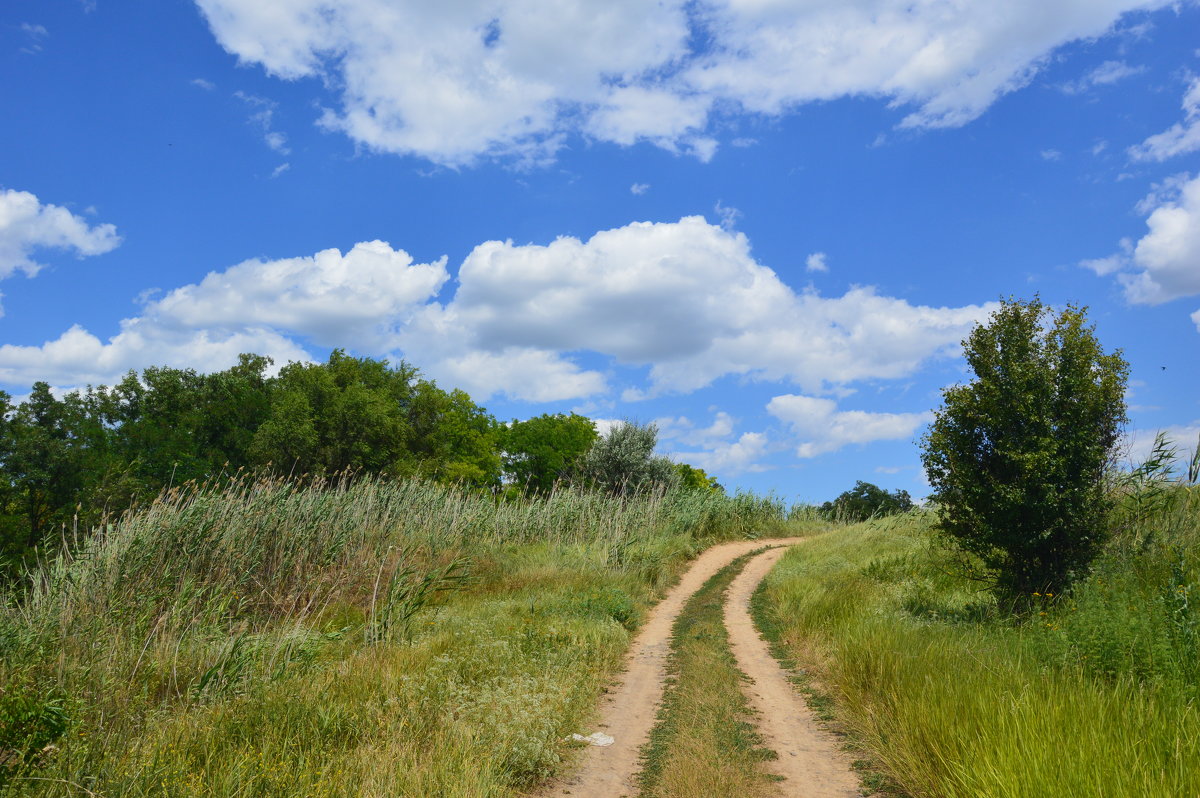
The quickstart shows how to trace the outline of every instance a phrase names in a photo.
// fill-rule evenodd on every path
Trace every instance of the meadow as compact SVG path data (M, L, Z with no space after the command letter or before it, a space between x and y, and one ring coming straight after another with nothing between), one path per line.
M420 480L373 478L301 485L271 478L177 488L38 564L20 587L0 595L0 795L75 796L514 796L545 778L571 753L570 734L584 730L644 611L698 551L718 540L769 534L785 521L785 507L771 499L685 489L616 498L574 488L515 500Z
M1033 798L1046 795L1128 797L1200 795L1200 489L1190 480L1170 480L1158 478L1125 480L1111 523L1112 538L1089 574L1076 582L1068 595L1032 594L1027 611L1016 615L998 605L982 583L964 577L960 562L937 535L934 513L924 510L840 528L792 549L760 588L759 609L781 651L801 668L804 684L864 758L869 786L895 794L941 798Z

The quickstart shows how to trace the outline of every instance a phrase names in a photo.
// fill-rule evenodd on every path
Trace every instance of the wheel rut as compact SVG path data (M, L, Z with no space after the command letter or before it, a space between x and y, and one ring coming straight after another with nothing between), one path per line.
M774 548L750 560L729 587L724 607L724 620L733 653L739 669L750 679L745 693L757 715L757 724L764 746L776 752L779 757L764 764L767 770L784 779L780 786L781 795L797 798L853 798L859 795L859 781L851 769L849 760L834 737L820 726L812 712L794 687L754 625L750 608L751 599L759 584L785 552L786 548Z
M648 742L663 697L674 622L689 599L712 576L739 557L768 545L772 549L752 559L730 587L725 608L725 621L738 665L749 678L748 696L758 715L764 740L780 757L768 767L784 778L779 794L807 798L839 798L857 795L857 782L833 739L818 728L802 698L797 695L755 629L749 614L749 596L787 547L804 541L802 537L720 543L701 554L681 579L653 609L627 653L623 675L602 700L597 728L614 739L610 746L586 748L574 772L545 786L535 794L540 798L569 795L573 798L632 798L638 794L637 776L640 769L640 749Z

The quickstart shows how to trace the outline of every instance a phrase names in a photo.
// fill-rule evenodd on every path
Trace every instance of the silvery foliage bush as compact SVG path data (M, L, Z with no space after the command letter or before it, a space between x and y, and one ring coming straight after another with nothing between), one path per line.
M658 432L656 425L622 422L611 429L608 434L596 441L583 459L580 469L583 481L614 494L628 494L648 490L665 490L673 486L678 478L669 459L654 456Z

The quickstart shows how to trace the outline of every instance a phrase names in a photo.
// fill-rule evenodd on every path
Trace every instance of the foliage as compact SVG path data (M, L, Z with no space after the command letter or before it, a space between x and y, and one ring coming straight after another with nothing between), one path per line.
M844 492L831 502L826 502L819 507L822 515L828 519L854 523L865 521L871 518L893 515L911 510L914 506L908 491L898 489L890 493L875 485L859 480L852 489Z
M502 432L503 466L506 475L522 491L545 494L574 475L582 458L592 446L597 437L594 423L588 417L572 414L545 414L522 421L514 421Z
M1083 573L1103 544L1108 502L1104 488L1105 471L1126 416L1123 395L1129 369L1120 352L1104 353L1082 309L1070 305L1057 315L1035 298L1031 301L1006 300L986 324L978 325L964 343L964 354L975 376L970 383L945 389L943 405L922 442L922 458L937 503L941 528L954 545L979 561L1000 596L1015 603L1035 592L1060 592Z
M606 435L596 441L581 461L580 468L582 480L613 495L631 494L651 490L664 490L674 485L678 479L674 464L666 458L654 456L658 432L656 425L622 422L611 428Z
M681 462L676 462L672 464L678 479L679 486L685 489L718 492L723 494L724 488L718 482L716 478L708 475L704 470Z
M233 368L210 374L164 367L147 368L140 376L131 372L114 387L88 387L57 398L46 383L37 383L27 399L15 408L7 394L0 394L0 576L19 570L19 563L53 551L64 538L74 538L133 505L150 501L164 487L214 479L246 469L298 476L344 473L397 476L417 475L443 482L490 488L500 485L499 424L463 391L444 391L407 364L352 357L336 349L325 363L290 363L273 377L269 358L243 354Z

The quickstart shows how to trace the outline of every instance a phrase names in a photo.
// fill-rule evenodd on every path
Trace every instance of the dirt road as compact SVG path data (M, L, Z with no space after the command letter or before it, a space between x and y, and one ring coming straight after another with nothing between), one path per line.
M751 680L746 694L758 716L758 729L764 740L764 746L778 753L778 759L766 763L766 769L785 779L780 786L783 794L797 798L853 798L859 795L858 781L850 768L849 760L832 736L818 726L812 712L794 688L754 626L750 612L750 600L758 585L785 552L786 548L777 548L763 553L750 560L728 589L724 611L724 621L729 634L731 648L739 668Z
M763 562L774 562L788 546L801 542L803 538L732 542L715 546L701 554L675 587L654 608L632 645L621 680L603 699L598 729L614 738L612 746L587 748L575 773L549 785L538 794L546 798L569 795L573 798L631 798L637 794L636 776L639 769L639 749L648 741L663 695L672 626L688 599L714 574L740 556L766 546L782 547L755 558L747 567ZM795 776L813 756L826 756L826 750L813 742L817 729L807 730L799 745L785 737L812 720L802 700L791 688L760 639L767 661L760 661L750 655L744 665L739 655L739 664L755 682L750 697L757 701L780 703L763 709L756 705L763 717L784 714L783 724L763 729L764 737L779 745L780 763L787 759L791 766L781 787L781 794L836 798L856 793L840 791L798 792L801 779ZM730 627L731 642L748 635L758 639L747 610L731 621L727 606L726 622ZM821 784L840 784L834 776L844 760L835 757L837 744L829 742L828 754L837 764L820 763ZM751 583L741 576L734 586L747 584L745 601L769 568L768 563ZM772 688L769 692L759 687L771 684L770 667L775 669L787 692ZM754 698L756 692L763 692L767 697Z

